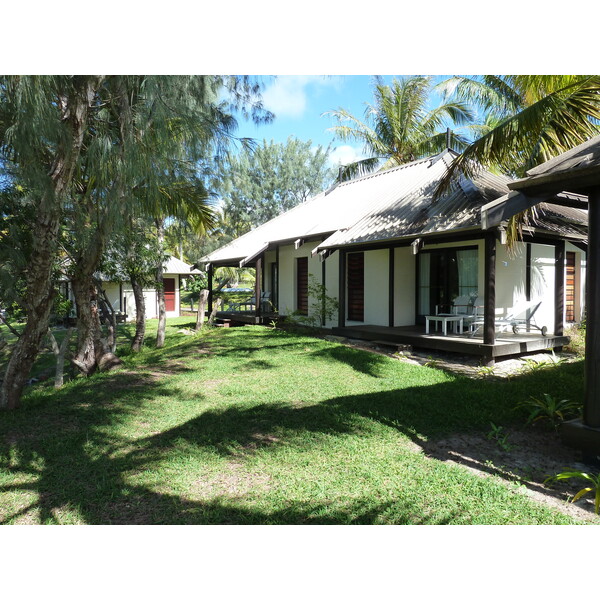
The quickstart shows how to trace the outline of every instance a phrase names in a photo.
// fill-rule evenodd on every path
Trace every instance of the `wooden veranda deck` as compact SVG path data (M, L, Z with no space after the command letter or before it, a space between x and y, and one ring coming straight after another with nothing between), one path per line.
M449 334L445 336L438 332L425 334L425 326L390 327L371 325L361 325L334 328L332 333L345 337L364 340L379 341L402 345L410 345L415 348L456 353L479 356L486 363L491 363L498 359L544 350L559 348L568 344L571 339L567 336L557 336L551 335L543 336L538 332L514 334L510 332L497 333L495 344L484 344L482 337L470 337L466 334Z
M254 324L269 324L273 321L276 321L282 317L276 313L269 312L258 315L252 309L247 311L218 311L216 314L216 320L228 320L235 323Z

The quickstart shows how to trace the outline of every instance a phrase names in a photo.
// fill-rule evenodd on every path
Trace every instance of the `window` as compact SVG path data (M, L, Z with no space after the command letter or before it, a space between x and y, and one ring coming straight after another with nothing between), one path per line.
M303 315L308 315L308 257L303 257L301 258L297 258L296 269L296 274L297 280L296 284L297 298L297 311Z
M364 253L351 253L347 255L347 282L348 320L359 321L364 321Z
M418 285L418 317L434 314L438 304L444 312L449 312L453 299L459 296L476 296L478 292L478 248L445 248L428 251L424 251L419 254Z

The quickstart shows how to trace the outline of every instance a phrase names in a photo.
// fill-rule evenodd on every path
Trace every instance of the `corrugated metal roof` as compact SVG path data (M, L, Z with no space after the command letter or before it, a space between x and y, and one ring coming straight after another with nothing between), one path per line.
M193 269L192 266L177 258L172 256L169 256L164 268L163 272L173 274L197 274L201 272L196 269Z
M588 214L586 210L563 206L542 202L537 205L531 224L535 227L553 233L562 237L578 238L587 243L588 221Z
M339 230L348 228L377 207L387 205L408 192L414 185L415 180L427 183L431 178L428 170L435 159L428 158L339 184L327 192L322 193L312 198L253 230L203 258L201 262L217 263L239 261L251 256L267 243L328 234Z
M202 272L192 268L192 266L184 262L173 256L169 256L168 259L163 268L163 274L199 274ZM100 281L110 282L115 280L114 279L101 272L98 271L94 273L94 277ZM70 263L70 260L65 260L62 267L67 268Z
M270 244L314 236L329 235L319 246L319 250L329 248L430 235L459 230L477 229L481 227L480 207L510 192L507 186L509 178L494 175L482 170L472 181L462 178L444 194L434 200L434 195L440 180L456 156L454 152L447 150L436 156L342 183L277 217L206 256L199 262L225 264L248 260ZM554 231L561 217L553 213L539 222L546 224Z
M412 177L405 177L403 189L391 200L381 204L347 230L336 232L320 245L320 249L426 235L435 234L480 226L480 209L482 205L508 192L506 185L508 179L483 171L472 181L462 178L446 193L434 200L434 195L440 180L447 170L455 155L449 152L440 156L441 160L433 161L428 170L419 172L415 170L411 173Z

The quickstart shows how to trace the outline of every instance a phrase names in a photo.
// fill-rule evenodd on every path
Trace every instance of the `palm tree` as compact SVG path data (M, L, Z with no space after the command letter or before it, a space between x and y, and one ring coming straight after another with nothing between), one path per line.
M583 142L600 133L600 76L556 75L510 75L506 76L456 77L450 78L438 86L447 97L453 97L457 100L474 104L496 121L495 125L469 145L452 165L451 175L461 172L467 175L473 175L481 165L499 169L508 175L521 176L529 169Z
M583 142L600 133L600 76L562 75L508 75L504 76L458 77L450 78L437 87L445 93L445 97L474 104L480 108L488 118L489 127L482 129L482 135L469 145L453 163L436 192L440 195L459 173L471 178L483 167L515 177L523 176L527 170ZM529 219L532 211L525 211L509 219L508 239L509 247L521 237L522 227Z
M433 86L433 78L429 76L411 76L393 80L391 86L386 85L381 78L374 78L374 104L366 104L364 122L342 108L325 113L336 118L339 124L330 129L343 141L352 140L362 142L366 153L371 154L368 158L346 166L339 178L346 179L379 167L383 169L410 162L418 158L435 154L450 146L456 150L461 150L468 146L468 139L454 131L447 132L447 125L469 125L475 116L464 101L445 101L435 108L428 107Z

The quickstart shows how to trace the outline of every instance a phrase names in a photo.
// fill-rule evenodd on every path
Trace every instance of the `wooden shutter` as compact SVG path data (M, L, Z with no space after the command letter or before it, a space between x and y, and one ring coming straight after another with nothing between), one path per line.
M347 294L348 306L348 319L355 321L364 321L364 253L351 253L347 255L347 280L348 290Z
M575 273L575 252L566 252L566 278L565 301L566 314L565 317L567 322L575 322Z
M297 258L297 311L301 314L308 315L308 257L303 257L301 258Z

